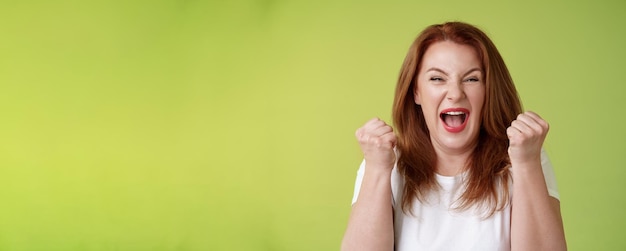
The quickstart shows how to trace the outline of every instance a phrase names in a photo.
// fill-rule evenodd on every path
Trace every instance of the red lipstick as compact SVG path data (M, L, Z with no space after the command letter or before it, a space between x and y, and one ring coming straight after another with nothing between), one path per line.
M464 108L448 108L440 112L440 118L442 122L444 129L449 132L453 133L457 133L463 131L466 126L469 119L469 110Z

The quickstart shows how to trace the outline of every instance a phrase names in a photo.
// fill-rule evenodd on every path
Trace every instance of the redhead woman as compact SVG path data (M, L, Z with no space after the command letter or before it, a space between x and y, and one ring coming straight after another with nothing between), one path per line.
M393 128L385 122L376 118L369 121L356 131L356 136L365 157L358 172L351 214L342 243L342 250L534 250L566 250L566 245L555 178L550 162L542 147L549 128L548 123L535 113L529 111L523 112L518 95L505 63L492 41L478 28L460 21L429 26L417 38L411 46L403 64L397 85L393 107Z

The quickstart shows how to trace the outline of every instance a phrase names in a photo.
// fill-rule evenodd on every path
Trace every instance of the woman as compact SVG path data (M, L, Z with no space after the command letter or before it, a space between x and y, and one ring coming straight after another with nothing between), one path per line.
M557 191L552 168L542 149L542 145L548 131L548 124L534 112L522 112L517 92L502 58L491 40L476 27L460 22L452 22L427 27L413 43L405 59L396 89L393 113L395 130L380 119L372 119L356 131L356 137L365 156L359 171L351 215L342 244L342 250L467 250L566 250L566 246Z

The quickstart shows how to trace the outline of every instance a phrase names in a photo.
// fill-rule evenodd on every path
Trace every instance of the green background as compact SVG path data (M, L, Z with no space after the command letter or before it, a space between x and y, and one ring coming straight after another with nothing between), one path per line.
M389 120L395 82L406 51L417 34L429 24L455 20L467 21L484 29L496 43L510 68L526 109L536 111L552 124L545 146L552 159L560 189L562 211L570 250L626 250L625 182L626 136L622 109L626 108L625 60L626 56L626 2L622 1L475 1L439 1L435 4L416 1L366 1L348 0L292 1L270 0L214 1L177 0L113 1L3 1L0 5L0 250L337 250L347 221L355 174L362 157L352 134L362 123L376 116Z

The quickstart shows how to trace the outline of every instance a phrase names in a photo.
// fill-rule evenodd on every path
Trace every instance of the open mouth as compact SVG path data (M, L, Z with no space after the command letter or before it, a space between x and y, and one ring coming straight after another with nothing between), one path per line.
M462 131L465 127L467 123L469 114L469 110L461 108L457 108L453 109L446 109L440 113L440 117L444 124L445 129L450 132L458 132Z

